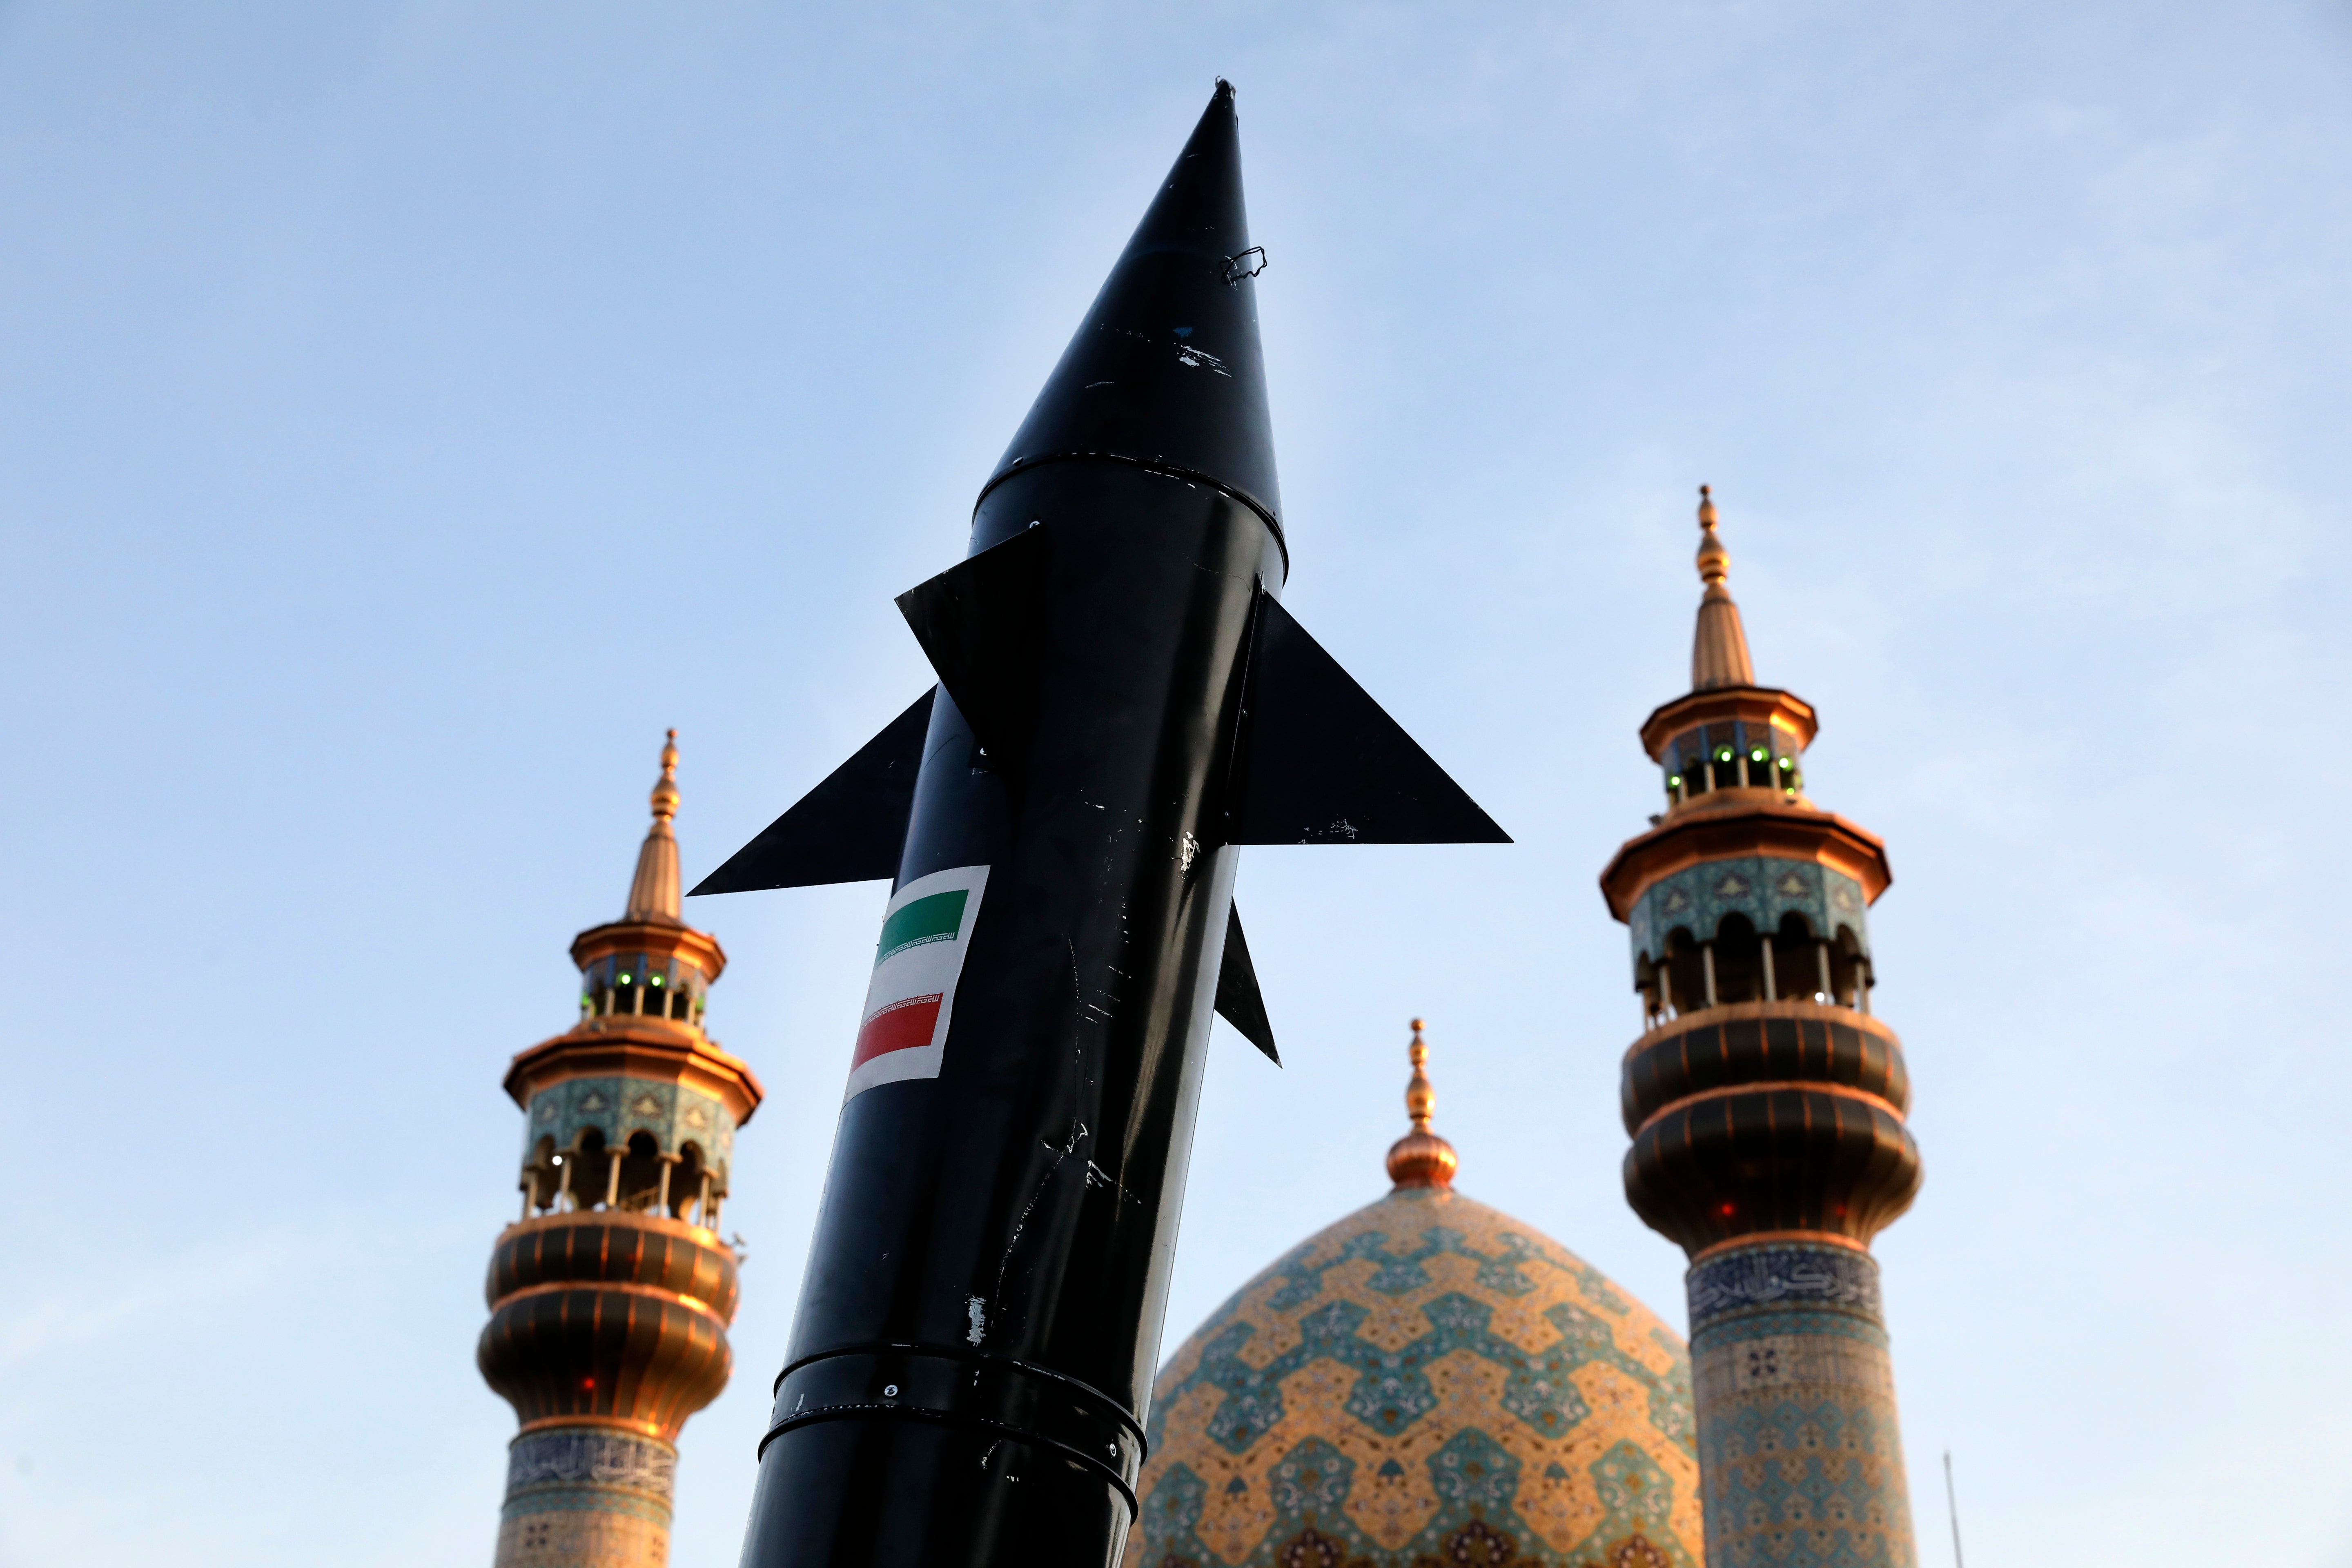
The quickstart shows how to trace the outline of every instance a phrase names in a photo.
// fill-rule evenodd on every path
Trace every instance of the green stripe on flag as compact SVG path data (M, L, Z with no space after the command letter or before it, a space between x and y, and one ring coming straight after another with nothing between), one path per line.
M959 931L969 894L966 889L955 889L915 900L887 918L882 930L877 950L877 965L905 950L931 942L954 941Z

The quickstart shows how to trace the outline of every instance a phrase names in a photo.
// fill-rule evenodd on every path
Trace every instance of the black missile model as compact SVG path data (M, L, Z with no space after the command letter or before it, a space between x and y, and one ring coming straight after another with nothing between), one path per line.
M1276 1048L1232 896L1240 846L1509 841L1277 602L1287 571L1254 294L1265 255L1247 235L1233 90L1223 82L976 504L966 560L898 599L939 684L694 890L698 893L892 879L792 1343L761 1449L744 1568L1111 1568L1127 1537L1213 1009L1272 1058Z

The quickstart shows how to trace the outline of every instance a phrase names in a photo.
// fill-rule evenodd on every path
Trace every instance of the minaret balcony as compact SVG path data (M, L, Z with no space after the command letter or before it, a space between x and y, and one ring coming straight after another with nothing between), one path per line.
M680 1221L647 1215L600 1211L551 1214L509 1226L498 1239L485 1290L492 1313L478 1345L478 1362L488 1383L514 1405L525 1432L551 1426L607 1426L672 1442L687 1418L723 1389L732 1367L726 1332L738 1301L738 1259L712 1233Z
M1622 1114L1630 1134L1656 1114L1685 1098L1746 1084L1784 1081L1816 1081L1847 1088L1885 1101L1896 1115L1907 1114L1911 1089L1899 1037L1884 1021L1853 1008L1802 1000L1736 1002L1684 1013L1657 1023L1630 1045L1622 1059Z
M1917 1148L1906 1125L1911 1088L1899 1038L1885 1023L1853 1008L1811 1001L1747 1001L1696 1009L1662 1021L1636 1040L1625 1055L1621 1081L1621 1113L1633 1142L1623 1164L1628 1196L1642 1217L1696 1257L1712 1247L1771 1237L1796 1237L1861 1247L1909 1205L1922 1179Z

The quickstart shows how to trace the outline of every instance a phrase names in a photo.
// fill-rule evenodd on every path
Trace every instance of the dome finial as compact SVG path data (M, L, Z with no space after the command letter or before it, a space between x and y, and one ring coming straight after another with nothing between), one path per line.
M670 729L660 754L661 773L649 796L654 821L641 847L624 920L680 924L681 889L677 847L671 826L681 803L676 776L679 755L676 743L677 730Z
M1724 582L1727 578L1729 554L1717 532L1718 515L1711 496L1711 487L1704 484L1698 488L1701 500L1697 511L1697 520L1702 531L1702 540L1696 557L1697 569L1703 583L1711 585Z
M1726 584L1730 557L1717 533L1718 518L1709 485L1701 485L1697 520L1703 534L1696 556L1697 571L1706 586L1698 616L1693 648L1693 690L1755 685L1754 672L1738 612Z
M676 745L677 729L667 730L666 743L660 754L661 774L651 793L651 808L654 818L666 822L674 819L680 803L680 795L675 779L680 754Z
M1430 1130L1435 1100L1434 1088L1425 1072L1429 1050L1423 1037L1423 1019L1411 1019L1412 1035L1408 1052L1413 1072L1406 1089L1405 1102L1412 1130L1391 1147L1386 1160L1387 1170L1396 1186L1450 1188L1458 1166L1458 1156L1451 1144Z

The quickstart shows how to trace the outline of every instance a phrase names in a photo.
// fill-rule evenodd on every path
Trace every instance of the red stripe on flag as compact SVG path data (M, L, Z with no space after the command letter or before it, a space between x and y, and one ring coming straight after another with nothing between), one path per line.
M931 1044L944 994L933 994L907 999L888 1005L866 1020L860 1029L853 1057L852 1070L877 1056L895 1051Z

